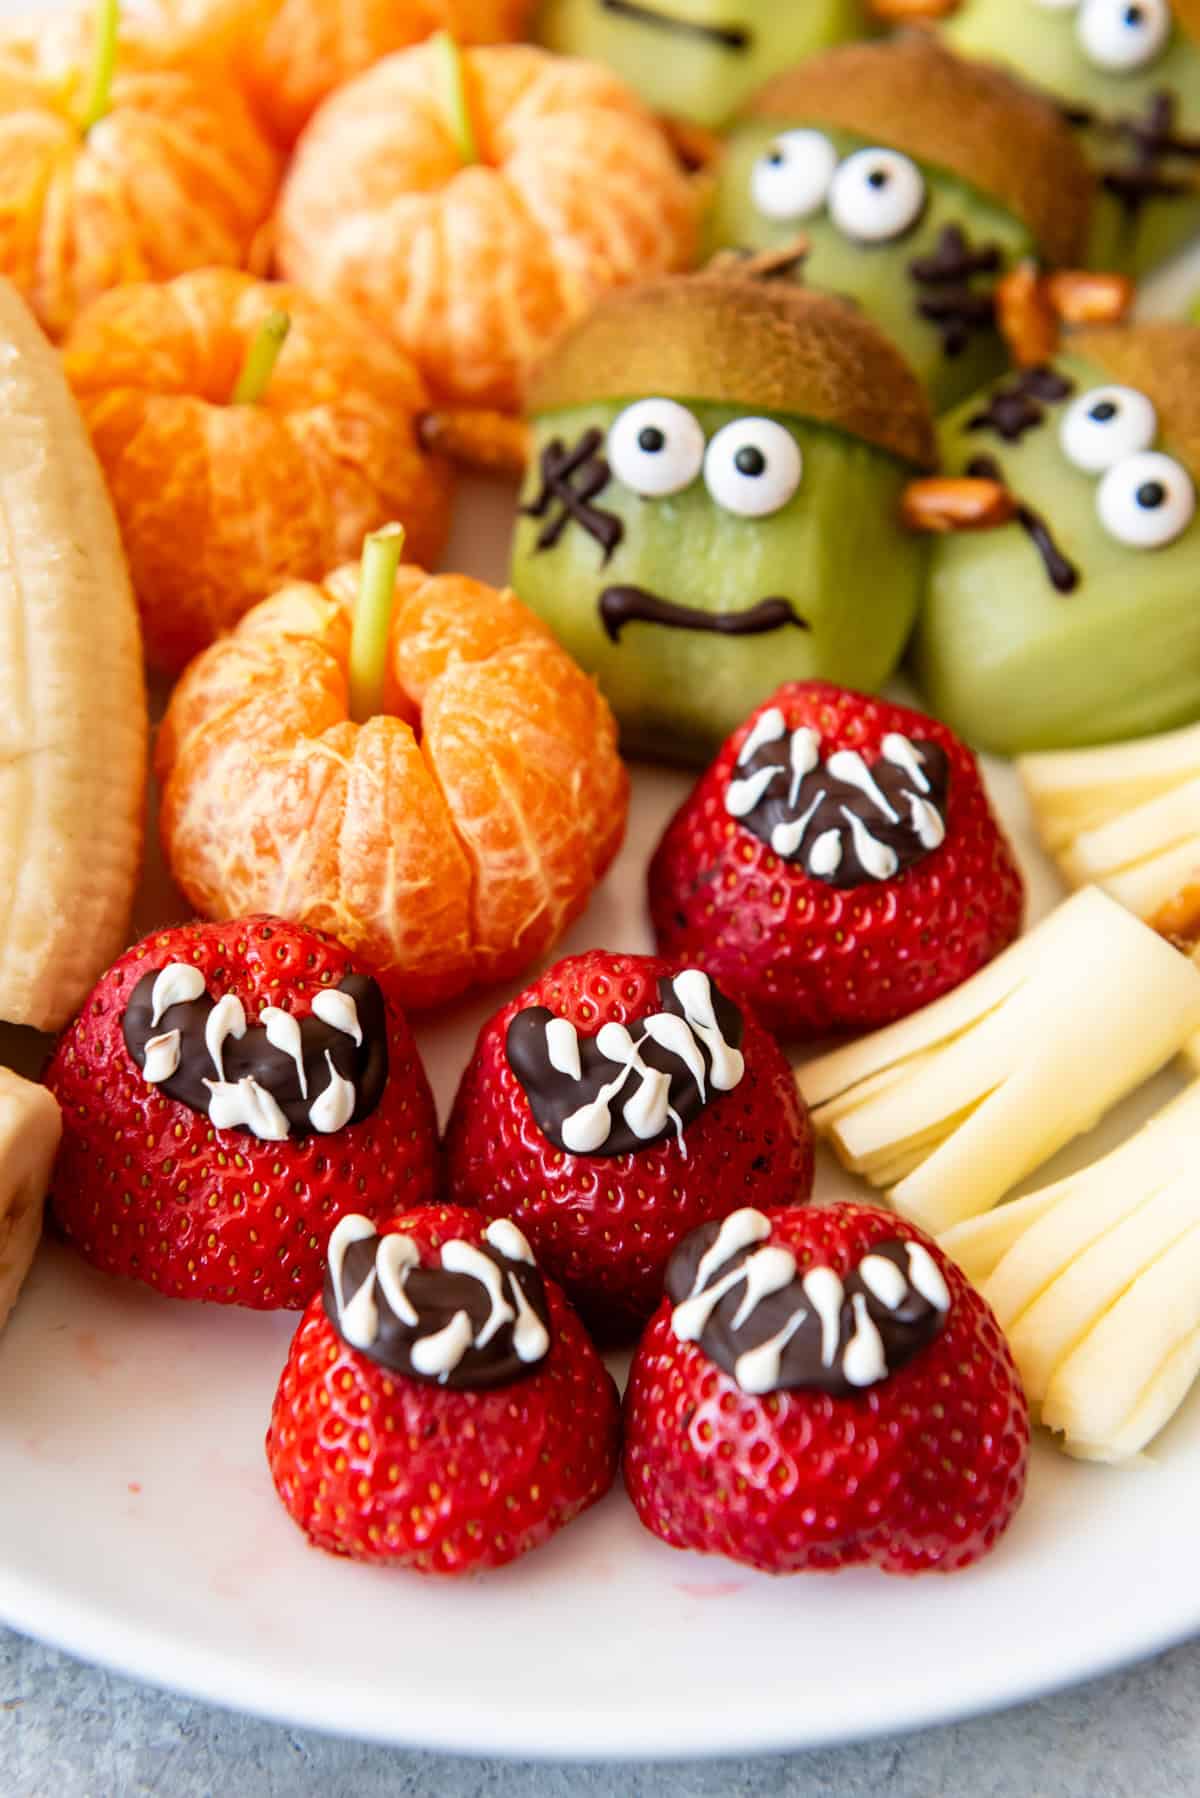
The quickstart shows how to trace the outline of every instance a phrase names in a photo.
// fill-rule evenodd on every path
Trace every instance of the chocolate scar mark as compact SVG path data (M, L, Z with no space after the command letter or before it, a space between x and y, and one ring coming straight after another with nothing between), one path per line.
M1080 583L1079 571L1060 551L1045 521L1040 514L1019 500L1017 506L1017 521L1037 548L1051 583L1057 591L1064 594L1074 591ZM992 457L982 456L973 459L967 466L967 474L972 477L993 480L1004 486L1003 472Z
M986 406L969 419L966 428L970 432L993 432L1006 442L1019 442L1024 434L1045 422L1047 404L1059 404L1074 392L1074 383L1048 366L1042 365L1025 370L1008 383L999 387L990 395Z
M935 1340L945 1326L952 1295L935 1260L922 1244L895 1237L874 1245L844 1279L826 1265L801 1269L790 1249L770 1243L771 1223L763 1213L748 1207L690 1233L673 1253L666 1275L666 1291L673 1303L671 1327L677 1340L694 1343L751 1397L782 1390L808 1389L846 1398L882 1382Z
M970 280L977 274L996 275L1001 269L1001 255L998 245L986 244L973 248L961 227L953 224L944 227L932 252L909 263L909 273L919 292L916 308L919 316L938 327L941 334L943 354L952 359L967 349L971 336L991 329L996 321L993 289L971 289Z
M327 1317L344 1341L380 1365L413 1379L455 1389L484 1390L512 1383L541 1365L550 1349L549 1315L543 1282L525 1237L508 1219L487 1224L482 1246L455 1239L441 1243L439 1267L422 1267L416 1242L399 1232L380 1237L371 1219L352 1213L341 1220L331 1235L323 1303Z
M569 447L556 437L542 451L539 465L542 483L536 498L520 508L522 515L545 521L536 541L538 550L549 550L557 544L569 522L575 521L602 546L606 563L622 541L625 527L618 516L592 504L611 482L611 471L607 460L597 453L605 440L601 431L594 427L586 431L574 446Z
M702 22L679 17L641 3L637 0L599 0L603 9L641 24L684 36L697 37L733 51L748 51L754 36L746 27L709 25Z
M735 636L764 634L788 625L807 631L811 630L809 623L797 613L789 601L779 597L768 598L741 612L713 613L668 601L638 586L621 585L607 588L600 595L599 610L606 633L614 643L619 643L622 630L629 624L638 621L660 624L666 627Z
M1132 159L1129 167L1113 162L1100 170L1100 185L1117 199L1132 219L1154 198L1179 198L1196 192L1191 182L1165 173L1161 165L1172 156L1191 161L1200 159L1200 139L1175 132L1174 125L1178 102L1171 90L1160 90L1149 98L1145 117L1120 115L1108 119L1085 107L1069 106L1063 109L1066 120L1075 127L1086 127L1132 148Z

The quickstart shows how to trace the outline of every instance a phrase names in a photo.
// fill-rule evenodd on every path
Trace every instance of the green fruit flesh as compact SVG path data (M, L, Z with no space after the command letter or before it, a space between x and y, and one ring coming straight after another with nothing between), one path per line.
M627 10L605 4L605 0L544 0L536 22L535 37L551 49L605 63L615 69L654 110L714 128L723 124L766 79L815 51L864 34L867 25L861 0L646 0L646 6ZM746 41L735 46L705 32L744 32Z
M945 354L941 330L918 314L918 301L938 290L918 285L908 271L914 260L931 254L947 226L959 226L973 248L996 244L1006 267L1036 252L1028 230L1001 207L947 173L922 166L928 201L917 223L898 240L874 245L857 243L840 232L826 210L801 220L771 220L757 210L750 190L754 165L784 129L804 128L807 121L750 120L731 134L708 223L710 249L743 246L759 249L783 245L801 232L812 246L799 274L806 285L841 294L858 302L907 358L928 391L935 411L945 410L1001 372L1007 360L1002 342L995 330L972 332L967 347L955 356ZM853 133L817 126L836 148L839 160L876 142ZM985 275L973 277L971 288L985 292L997 277Z
M986 454L998 464L1014 494L1045 517L1060 551L1079 569L1081 583L1067 595L1053 589L1032 540L1017 523L994 531L943 537L934 544L928 593L913 647L918 678L932 709L978 748L1009 754L1109 742L1156 732L1200 718L1200 519L1165 549L1128 549L1106 533L1096 515L1098 479L1072 467L1059 447L1059 422L1069 400L1046 408L1046 422L1012 445L964 427L979 408L974 399L944 420L941 436L947 473L961 473L972 458ZM1055 363L1075 384L1076 396L1110 379L1092 364L1067 356Z
M619 719L626 750L672 761L703 762L762 699L784 680L822 678L870 691L893 671L909 635L923 586L926 547L897 523L899 498L910 473L902 464L861 441L793 417L775 415L800 444L805 465L799 490L781 510L766 519L742 519L716 505L700 476L682 492L664 499L642 499L613 478L594 503L623 521L624 538L606 564L601 545L576 522L568 523L555 548L537 549L545 519L519 518L514 542L512 584L522 599L545 620L574 658L596 677ZM638 621L626 625L617 643L607 637L597 604L604 588L636 584L666 600L718 615L745 611L767 597L787 598L812 627L806 632L790 624L757 636L729 636ZM543 448L557 438L570 446L591 426L607 433L622 407L608 404L571 408L536 420L536 451L521 502L528 505L541 488L538 459ZM746 415L738 409L695 402L691 407L709 440L725 424Z
M1076 8L1042 8L1030 0L966 0L942 29L951 46L966 55L999 62L1068 105L1088 107L1108 119L1143 115L1154 96L1166 90L1176 98L1175 130L1187 135L1200 135L1200 50L1177 25L1167 46L1159 58L1139 71L1119 73L1095 67L1079 48ZM1126 271L1140 277L1174 253L1200 226L1200 197L1154 198L1133 213L1104 191L1098 196L1089 248L1089 266ZM1081 139L1094 168L1131 166L1132 144L1087 129ZM1161 165L1167 174L1191 184L1196 164L1176 158Z

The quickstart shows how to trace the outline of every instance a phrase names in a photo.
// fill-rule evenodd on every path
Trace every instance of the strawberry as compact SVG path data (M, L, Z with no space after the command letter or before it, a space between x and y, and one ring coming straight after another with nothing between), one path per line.
M991 810L973 755L947 727L915 711L820 682L785 684L734 733L667 827L649 868L649 901L659 949L705 969L728 990L747 999L774 1032L795 1039L871 1029L908 1015L964 981L1017 937L1023 908L1022 877Z
M929 1237L897 1215L871 1205L850 1204L769 1211L745 1210L684 1240L671 1260L666 1295L635 1355L625 1399L625 1480L642 1524L671 1546L717 1553L773 1574L872 1564L891 1574L959 1570L988 1553L1011 1520L1024 1494L1029 1442L1028 1409L1010 1351L986 1302Z
M804 1201L812 1190L812 1132L786 1059L751 1011L735 1005L704 975L677 962L594 950L559 962L486 1024L460 1085L446 1134L448 1196L516 1221L592 1327L610 1339L634 1333L658 1302L668 1255L683 1233L754 1199L770 1205Z
M438 1156L433 1098L405 1017L343 948L319 933L268 917L161 930L133 947L103 977L56 1047L45 1081L64 1111L64 1131L53 1182L53 1216L84 1256L105 1271L138 1279L170 1295L262 1308L303 1307L319 1286L329 1232L347 1210L386 1217L402 1202L424 1203L433 1193Z
M325 1293L313 1299L295 1336L275 1400L265 1450L284 1507L315 1545L354 1558L445 1575L498 1567L542 1543L601 1497L615 1479L619 1455L619 1401L614 1383L560 1289L537 1272L524 1237L510 1224L456 1208L428 1207L394 1218L377 1235L369 1220L348 1216L333 1234Z

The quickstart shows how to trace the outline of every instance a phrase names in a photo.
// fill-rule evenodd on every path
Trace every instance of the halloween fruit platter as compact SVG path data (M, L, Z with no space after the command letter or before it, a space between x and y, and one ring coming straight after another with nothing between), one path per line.
M1200 218L1195 8L1087 0L896 0L791 8L466 0L88 0L0 28L0 821L0 1619L143 1677L293 1722L463 1751L609 1756L798 1746L931 1722L1047 1690L1200 1629L1192 1540L1200 1438L1200 627L1197 622L1200 342L1187 267L1138 288Z

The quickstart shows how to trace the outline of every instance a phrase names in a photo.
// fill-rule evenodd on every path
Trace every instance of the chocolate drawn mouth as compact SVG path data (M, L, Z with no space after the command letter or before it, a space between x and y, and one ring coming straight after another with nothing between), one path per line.
M619 643L622 630L632 622L649 622L677 629L737 636L761 635L789 625L809 632L812 626L796 611L789 600L779 597L765 598L746 610L737 612L713 613L666 600L636 585L616 585L604 589L599 598L599 611L607 636L615 643Z
M1029 538L1038 552L1051 585L1061 594L1071 593L1079 586L1080 572L1061 551L1044 517L1018 498L1016 508L1016 522ZM966 473L968 477L989 480L1005 485L1003 474L997 462L991 456L977 456L967 464Z
M640 0L599 0L602 9L650 27L687 36L696 37L729 50L741 52L749 49L754 36L746 27L710 25L677 16L657 8L642 4Z

